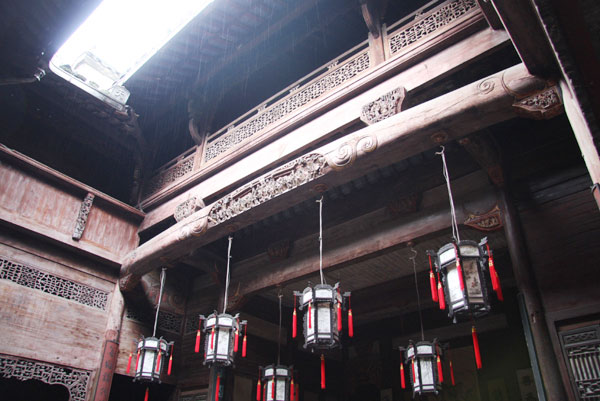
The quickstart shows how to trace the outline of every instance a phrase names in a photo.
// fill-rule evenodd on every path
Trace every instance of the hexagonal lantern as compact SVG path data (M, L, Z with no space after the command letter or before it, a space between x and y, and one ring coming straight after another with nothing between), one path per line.
M262 380L262 389L264 396L264 401L290 401L293 390L291 386L292 380L292 366L278 365L269 365L261 369Z
M160 382L160 378L163 368L165 359L172 352L173 342L168 342L162 338L151 337L141 338L137 345L137 356L134 381Z
M410 381L413 389L413 396L430 393L439 394L442 384L442 378L440 375L441 365L438 360L441 356L441 348L434 338L434 342L422 341L415 343L410 339L409 344L407 348L401 347L398 349L405 352L405 362L408 368Z
M242 327L246 326L248 322L239 320L239 313L234 316L226 313L217 314L215 311L214 313L205 318L202 314L199 318L204 321L205 345L205 357L204 364L210 366L214 365L225 366L229 366L233 364L235 354L238 350L239 337ZM243 356L245 356L245 346L243 346ZM247 338L244 336L244 343Z

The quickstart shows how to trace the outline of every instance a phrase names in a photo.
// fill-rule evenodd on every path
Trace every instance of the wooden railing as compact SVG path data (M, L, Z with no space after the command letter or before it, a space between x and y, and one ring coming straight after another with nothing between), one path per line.
M219 130L207 136L204 145L193 147L161 167L147 183L144 190L144 203L146 203L190 176L194 172L225 159L241 146L260 137L268 130L296 115L327 94L339 89L345 84L362 75L374 66L372 52L375 50L369 47L369 41L364 41L281 91ZM443 33L449 26L478 10L477 0L466 0L444 1L434 0L387 28L384 33L384 60L394 59L401 56L431 37Z

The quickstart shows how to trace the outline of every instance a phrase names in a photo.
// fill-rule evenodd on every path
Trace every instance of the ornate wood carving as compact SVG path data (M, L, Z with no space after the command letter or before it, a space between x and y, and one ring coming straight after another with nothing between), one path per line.
M291 242L289 239L285 239L274 243L268 246L267 251L268 256L270 261L273 262L280 261L286 259L289 255L290 248Z
M340 145L337 150L326 155L328 165L335 170L341 170L353 164L358 154L371 152L377 149L377 137L373 135L368 135L353 139Z
M517 101L513 104L518 114L524 117L534 119L549 119L563 113L563 103L557 86L552 86L525 98Z
M494 231L499 229L503 227L501 211L497 203L491 210L485 213L477 215L475 214L469 214L465 220L463 224L481 231Z
M144 189L144 197L148 197L153 194L165 188L174 182L187 175L193 171L194 163L194 152L188 155L185 155L175 164L161 171L152 177Z
M51 385L59 384L67 388L70 396L69 401L86 401L88 385L91 374L91 372L79 369L67 368L45 363L15 358L3 355L0 355L0 374L6 378L15 378L22 381L29 380L38 380Z
M420 193L414 193L407 196L398 197L387 204L387 208L393 216L398 216L409 213L413 213L417 211L422 197Z
M175 220L178 222L191 215L195 212L205 207L203 200L193 196L192 197L178 205L176 208L174 215Z
M203 235L206 231L208 227L208 220L207 216L198 216L191 221L180 229L177 234L177 240L182 241L193 236L199 236Z
M288 163L276 169L270 173L257 179L215 202L209 213L209 221L211 226L220 224L256 206L298 187L314 180L323 175L326 164L325 158L321 155L316 153L311 153Z
M8 280L25 287L31 288L75 302L102 310L106 310L109 293L104 291L81 284L50 274L29 266L6 259L0 258L0 279Z
M399 87L385 94L374 101L367 104L362 108L360 119L367 124L370 125L392 116L401 111L402 104L406 96L406 89L403 87Z
M88 215L90 211L95 197L93 193L88 193L82 202L80 208L73 233L72 235L72 239L77 241L81 239L84 230L86 226L87 222Z

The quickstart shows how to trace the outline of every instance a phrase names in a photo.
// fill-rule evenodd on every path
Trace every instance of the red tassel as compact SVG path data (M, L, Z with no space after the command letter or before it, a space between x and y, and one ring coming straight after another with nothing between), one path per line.
M237 353L239 348L239 330L237 329L235 329L235 333L234 348L234 352Z
M139 361L140 356L140 352L138 349L137 355L135 369L136 373L137 373Z
M309 301L308 310L308 328L310 329L312 327L311 318L311 307L312 303L310 302Z
M174 356L170 355L168 366L168 368L167 375L171 375L172 369L172 365L173 357Z
M342 315L341 304L339 303L337 303L337 328L339 333L343 332L342 331Z
M158 353L156 365L155 370L156 372L160 373L160 368L161 354L163 354L159 351Z
M220 376L217 376L216 386L215 395L215 401L218 401L219 399L220 381Z
M349 337L353 337L354 333L353 326L353 316L352 311L353 310L349 309L348 314L348 331Z
M450 361L450 368L451 380L452 386L455 386L455 381L453 368L452 361Z
M481 369L482 368L482 364L479 345L478 337L477 334L476 329L473 325L472 329L472 333L473 345L475 356L476 361L477 369Z
M493 255L489 247L489 244L486 243L487 250L488 254L488 263L491 281L493 290L496 291L498 285L497 279L498 275L494 273L496 272L493 258Z
M438 302L438 295L436 282L432 266L431 255L428 255L429 259L430 269L430 288L433 302Z
M148 401L149 397L149 388L146 388L145 394L144 401Z
M441 383L443 383L443 372L441 360L438 354L437 359L437 365L439 381Z
M130 369L132 360L132 353L129 354L129 355L127 367L126 372L128 374L130 373Z
M215 332L215 328L213 327L211 331L211 339L210 348L211 350L214 349L214 340Z
M275 379L273 379L271 387L271 396L272 400L276 400L276 386Z
M326 387L325 365L325 361L323 353L320 358L321 360L320 366L321 368L321 389L325 389Z
M300 384L296 383L295 388L295 400L299 400L299 385Z
M256 393L256 399L257 401L261 401L261 383L260 376L257 382Z
M290 387L290 401L294 401L295 399L295 391L294 380L292 377Z
M297 334L297 313L296 308L294 308L293 315L293 326L292 337L295 338L296 338Z
M495 270L497 285L496 293L499 300L501 301L505 300L503 298L503 295L499 280L499 278L496 271Z
M242 349L242 357L246 357L247 349L247 337L245 333L243 340Z
M267 401L267 397L266 390L267 386L265 382L265 385L263 387L263 400L266 401Z
M461 291L464 291L465 288L461 264L458 252L457 246L455 245L454 244L455 249L456 261L456 265Z
M199 352L201 336L201 331L199 328L197 331L195 346L195 353L197 353Z
M416 376L415 372L414 359L410 361L412 361L411 367L412 366L413 383L416 383Z
M446 308L445 297L443 288L441 284L441 281L438 281L438 289L437 287L439 302L439 306L440 310L445 310Z
M400 363L400 370L401 384L401 388L404 389L406 388L405 376L404 371L404 367L402 361Z

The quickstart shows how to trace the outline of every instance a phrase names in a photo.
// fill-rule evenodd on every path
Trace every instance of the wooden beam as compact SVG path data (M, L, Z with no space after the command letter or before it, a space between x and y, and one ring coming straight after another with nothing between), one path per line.
M482 132L460 139L459 142L467 151L474 160L481 166L484 171L486 171L490 179L497 187L501 187L504 185L505 179L500 160L500 155L489 130L485 130Z

